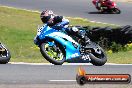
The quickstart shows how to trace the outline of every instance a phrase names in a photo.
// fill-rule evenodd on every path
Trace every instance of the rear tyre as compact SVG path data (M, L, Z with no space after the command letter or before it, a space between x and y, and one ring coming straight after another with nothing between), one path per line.
M92 43L93 48L91 49L91 53L89 53L89 55L91 59L91 63L96 66L100 66L104 65L107 61L107 57L106 54L102 48L97 44L92 42L91 45Z
M121 12L122 11L117 8L113 8L115 9L112 9L112 12L115 14L120 14Z
M52 41L48 42L50 41L45 42L40 45L40 51L44 58L51 63L57 65L62 65L64 63L65 59L65 54L64 49L60 44L53 40Z

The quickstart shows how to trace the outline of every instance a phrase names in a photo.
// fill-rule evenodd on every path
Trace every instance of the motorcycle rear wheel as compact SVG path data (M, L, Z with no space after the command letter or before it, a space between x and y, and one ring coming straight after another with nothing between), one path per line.
M107 61L107 56L103 49L97 44L93 42L91 42L91 46L92 44L93 48L91 48L91 53L90 51L89 55L91 59L91 63L96 66L100 66L104 65Z
M112 13L118 14L122 13L120 12L122 11L117 8L113 8L112 11Z
M44 58L51 63L55 65L62 65L63 64L65 60L65 56L63 47L58 43L55 41L53 40L49 42L48 41L43 43L41 43L40 47L40 51ZM50 43L53 43L53 45L48 44Z

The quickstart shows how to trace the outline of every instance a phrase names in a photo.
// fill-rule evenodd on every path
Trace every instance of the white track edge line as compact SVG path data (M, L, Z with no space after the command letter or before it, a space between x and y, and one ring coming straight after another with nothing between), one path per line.
M51 82L75 82L77 80L48 80Z
M19 64L32 65L53 65L55 64L47 63L32 63L20 62L9 62L9 64ZM65 63L62 65L93 65L90 63ZM132 64L121 64L111 63L107 63L104 65L132 65Z

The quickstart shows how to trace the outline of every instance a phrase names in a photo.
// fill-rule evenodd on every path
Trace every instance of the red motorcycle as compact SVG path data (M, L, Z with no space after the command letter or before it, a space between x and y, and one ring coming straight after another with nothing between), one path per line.
M100 7L96 7L97 0L93 0L92 2L95 6L97 10L98 10L102 13L109 13L120 14L121 12L119 8L117 8L116 3L110 0L99 2L98 5Z

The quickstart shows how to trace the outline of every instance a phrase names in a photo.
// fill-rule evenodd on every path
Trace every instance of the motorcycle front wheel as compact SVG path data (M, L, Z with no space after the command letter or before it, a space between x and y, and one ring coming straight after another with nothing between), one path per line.
M46 42L42 43L41 43L40 47L40 51L44 58L51 63L55 65L62 65L64 63L65 59L65 55L64 48L57 42L53 40L49 41Z
M10 51L6 48L5 47L4 45L0 43L0 64L5 64L9 62L11 57Z

